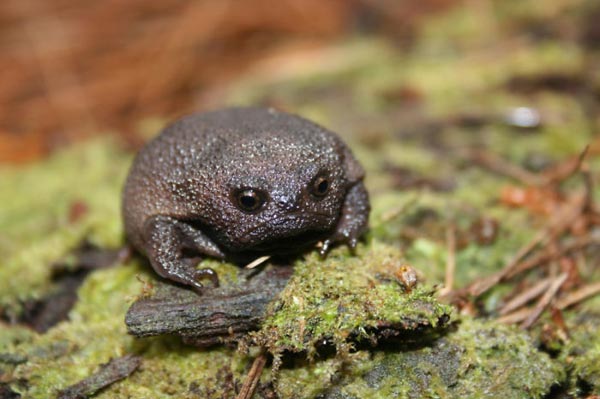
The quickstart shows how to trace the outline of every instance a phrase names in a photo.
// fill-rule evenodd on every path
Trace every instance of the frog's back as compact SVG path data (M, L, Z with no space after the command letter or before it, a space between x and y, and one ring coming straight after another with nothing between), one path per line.
M297 157L305 156L301 152L321 157L323 151L335 154L331 149L340 145L339 138L327 130L302 118L271 109L259 108L229 108L217 111L190 115L179 120L166 127L159 135L144 146L135 159L125 185L123 196L123 210L127 234L136 241L143 224L147 217L152 215L176 213L181 204L174 200L171 191L173 182L194 179L210 178L216 170L235 170L235 163L245 156L244 151L245 146L263 160L272 160L283 157L280 148L293 146ZM279 159L285 163L292 159Z

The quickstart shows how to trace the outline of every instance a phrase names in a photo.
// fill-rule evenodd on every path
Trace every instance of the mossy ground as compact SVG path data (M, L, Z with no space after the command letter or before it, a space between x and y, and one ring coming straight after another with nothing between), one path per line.
M528 337L510 327L493 325L465 319L457 330L427 345L407 345L385 346L385 350L372 352L360 351L348 357L343 369L334 358L299 369L282 370L283 380L278 384L283 397L302 398L307 385L318 392L324 392L324 398L463 398L497 397L508 398L541 397L548 392L548 387L564 378L565 374L558 363L553 362L550 357L537 351ZM288 384L290 375L297 380L292 384Z
M312 253L299 262L288 290L274 305L263 330L254 337L275 352L285 349L303 353L281 367L272 387L282 398L349 397L541 397L556 385L575 396L600 393L600 348L597 337L599 299L589 300L575 311L567 311L565 319L573 334L553 348L554 360L546 354L535 329L530 334L492 321L474 321L454 313L452 325L436 340L415 346L408 344L350 351L343 345L349 334L362 333L366 342L377 319L404 321L406 317L426 317L432 324L448 309L435 301L435 287L442 285L448 252L445 235L449 223L464 233L481 217L498 220L497 238L486 245L469 239L456 253L455 285L460 286L499 269L543 226L545 218L501 204L501 189L514 181L469 165L464 158L465 147L480 147L532 168L577 154L594 139L599 117L590 117L589 102L570 92L544 88L527 93L507 89L511 78L549 74L581 77L593 93L599 93L598 51L587 48L559 27L578 25L594 2L558 0L552 8L535 1L491 1L491 9L459 7L426 22L409 49L399 49L375 39L361 38L345 43L329 55L343 58L325 73L311 72L299 77L280 79L259 73L233 87L228 99L234 104L277 103L343 134L368 172L367 183L372 201L371 232L354 257L344 248L337 248L325 262ZM0 324L0 382L26 397L43 398L85 377L111 358L134 352L144 359L140 371L96 395L100 398L123 397L231 397L248 370L253 352L246 355L225 347L200 350L184 346L174 337L135 339L127 335L123 320L126 309L156 276L136 259L109 269L93 271L78 290L79 299L67 318L42 335L20 325ZM63 151L34 166L0 169L0 307L5 319L16 319L28 301L44 297L56 289L52 279L55 264L73 265L72 251L85 240L100 248L117 248L124 244L119 210L121 186L132 156L113 142L95 141ZM408 168L419 176L451 184L449 190L398 187L393 168ZM533 130L508 124L505 116L521 105L537 110L543 122ZM420 273L422 282L410 294L389 275L392 268L407 262ZM511 287L505 283L487 294L481 306L492 310ZM338 355L319 357L314 344L325 337L338 346ZM534 37L527 33L535 23L547 26L546 36ZM598 281L599 269L588 266L584 279ZM455 122L465 115L482 119L478 125ZM266 385L274 376L266 369L261 381ZM592 172L597 171L598 159L589 159ZM579 187L575 178L568 182L569 190ZM429 304L426 313L414 303Z
M346 248L335 250L325 261L316 254L311 254L297 264L294 274L277 301L273 302L261 330L253 335L253 340L270 349L275 353L285 351L314 353L318 344L328 340L339 348L343 347L353 334L359 342L376 340L374 330L383 323L410 330L422 326L434 328L444 324L450 318L451 308L436 301L431 288L417 286L413 289L404 287L395 275L402 266L399 262L401 256L397 249L374 240L367 245L358 247L356 256L348 256Z

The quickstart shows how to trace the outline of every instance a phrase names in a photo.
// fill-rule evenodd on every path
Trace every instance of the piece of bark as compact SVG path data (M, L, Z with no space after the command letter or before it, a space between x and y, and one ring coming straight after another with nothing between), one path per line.
M81 381L59 392L56 399L81 399L90 397L102 389L114 383L127 377L135 371L141 363L141 357L129 354L125 356L113 359L107 363L102 365L99 370Z
M249 331L258 329L264 317L267 306L284 288L293 271L291 267L281 266L267 269L258 273L249 279L240 278L240 284L217 288L208 288L201 296L186 288L164 283L158 284L155 293L152 297L139 299L128 310L125 320L129 334L140 337L168 334L180 335L186 343L198 346L209 346L233 339Z

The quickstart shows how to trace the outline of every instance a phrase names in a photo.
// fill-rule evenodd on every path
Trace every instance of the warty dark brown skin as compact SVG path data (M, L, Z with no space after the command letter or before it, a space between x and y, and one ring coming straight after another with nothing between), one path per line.
M211 278L218 285L217 275L210 269L196 269L197 261L204 256L240 261L263 255L299 253L322 241L321 253L325 255L332 244L342 243L354 248L367 227L370 208L367 192L363 184L364 171L346 146L337 135L303 118L270 109L252 108L231 108L185 117L168 126L139 152L131 168L124 188L122 208L127 237L136 249L147 256L156 272L163 277L201 290L200 279Z

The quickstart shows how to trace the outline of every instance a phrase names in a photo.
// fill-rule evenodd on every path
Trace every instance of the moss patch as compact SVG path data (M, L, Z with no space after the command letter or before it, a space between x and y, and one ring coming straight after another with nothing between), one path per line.
M0 270L0 279L3 283L0 292L0 308L5 314L18 315L22 303L49 293L52 289L52 264L69 262L68 255L85 240L99 247L117 247L123 242L120 212L120 190L131 157L113 143L96 141L60 152L47 161L20 169L0 168L0 251L3 255Z
M600 395L600 337L598 333L600 325L600 317L597 313L583 312L582 314L574 315L569 324L570 327L569 332L570 336L566 343L561 349L559 358L567 367L570 372L571 384L571 394L578 395Z
M399 329L408 330L424 327L434 328L444 324L449 318L452 309L435 301L432 289L419 286L407 290L394 276L402 266L399 252L392 247L373 240L369 245L359 247L357 256L348 257L346 248L340 248L334 251L324 261L316 254L312 254L296 264L294 274L278 300L272 304L261 330L252 336L254 341L276 353L286 350L296 352L314 352L317 343L330 339L339 349L351 336L360 341L375 340L377 327L394 326Z
M367 352L361 351L348 356L344 362L328 359L303 369L293 368L283 369L277 383L284 398L388 398L392 397L413 398L473 398L488 397L519 398L541 398L556 383L562 380L566 374L559 364L537 350L527 335L512 328L464 319L456 330L426 346L402 345L386 346L384 351ZM306 391L305 386L310 384L310 391Z

